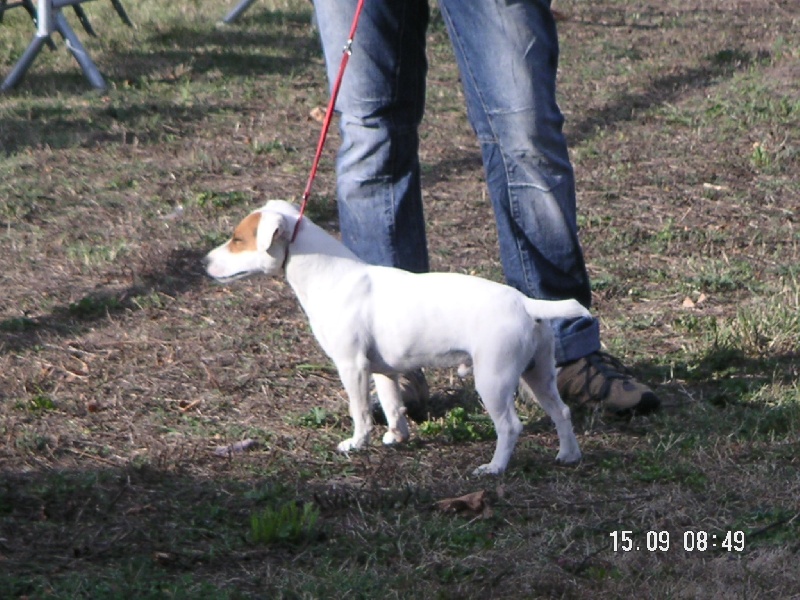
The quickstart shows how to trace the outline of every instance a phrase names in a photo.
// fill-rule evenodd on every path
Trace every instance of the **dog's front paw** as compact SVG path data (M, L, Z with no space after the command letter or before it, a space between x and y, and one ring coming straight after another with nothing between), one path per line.
M354 437L345 440L341 442L337 445L337 450L342 453L350 453L348 452L359 450L365 447L367 441L363 440L359 440Z
M580 450L576 449L568 452L563 450L559 452L556 458L556 462L563 464L575 464L581 461L582 455Z
M405 414L406 410L403 406L398 413L400 413L397 417L393 426L391 424L382 439L384 445L392 445L407 442L410 437L409 426Z
M492 476L496 476L501 474L505 471L504 467L499 466L492 463L489 463L482 465L475 469L472 474L476 477L484 476L488 475Z
M394 428L387 430L382 439L384 445L393 445L403 443L408 441L409 437L408 429L406 425L405 432L404 434L402 430Z

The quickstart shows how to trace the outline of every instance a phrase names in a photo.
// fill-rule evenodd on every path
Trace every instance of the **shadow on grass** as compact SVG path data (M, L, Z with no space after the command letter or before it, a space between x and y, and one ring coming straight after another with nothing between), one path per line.
M642 112L678 101L682 97L718 84L720 79L729 79L739 72L745 71L754 65L765 62L769 57L767 53L753 54L730 48L724 48L707 57L698 66L676 70L667 67L668 74L654 75L647 90L639 93L621 93L611 102L602 108L580 112L580 118L566 124L565 130L569 148L593 139L600 131L612 131L619 124L640 119ZM429 185L448 180L452 173L477 170L481 165L480 156L476 141L475 151L458 151L457 155L445 154L443 158L426 169L425 180Z
M23 471L0 470L0 550L3 560L0 582L5 597L104 598L201 598L284 597L286 584L327 588L324 575L315 581L285 575L275 581L264 573L291 567L291 571L314 573L319 569L318 557L366 556L370 553L352 545L341 531L341 515L349 511L375 518L407 509L413 514L428 514L433 500L430 490L406 484L389 487L366 485L352 487L338 483L312 483L292 472L257 478L250 472L230 474L243 467L206 465L202 475L196 474L201 465L193 464L191 474L182 471L171 456L164 467L146 465L102 466L103 456L80 453L83 467ZM324 519L301 539L258 543L253 537L252 517L268 509L286 505L314 506ZM330 545L327 535L337 536L339 543ZM339 597L329 592L308 597ZM413 560L423 567L421 556Z
M649 383L664 381L670 382L653 388L662 396L663 411L669 412L687 410L699 405L710 415L726 415L718 421L711 420L709 426L737 424L726 435L742 434L746 437L759 437L767 440L777 437L791 436L800 431L800 402L797 391L800 384L800 353L789 352L753 357L736 348L718 347L711 349L692 363L682 362L670 365L643 362L633 365L633 371L640 380Z
M105 62L114 65L113 77L129 81L148 80L155 76L158 80L165 66L190 65L192 76L201 75L218 69L226 77L247 77L274 74L284 75L307 69L313 60L321 60L321 50L315 34L309 25L306 29L297 26L310 24L310 15L306 13L276 11L242 21L245 26L218 26L210 22L205 29L178 25L152 34L141 44L146 50L132 48L112 54ZM267 30L246 29L247 22L263 24Z
M76 111L64 106L36 106L25 109L25 118L0 117L0 156L22 152L25 148L48 147L55 150L77 147L91 148L110 143L130 144L134 143L147 145L163 142L171 135L170 131L179 131L188 136L192 127L215 113L226 111L236 111L236 107L181 106L169 101L153 101L137 103L114 103L102 108L92 109L88 114L84 111ZM170 128L164 127L165 122Z
M271 501L294 497L290 491L263 483L257 496L253 492L253 482L234 482L189 476L145 466L114 467L20 473L0 472L0 545L4 566L0 581L5 597L97 597L163 597L165 590L177 588L198 594L192 597L226 597L210 585L220 571L235 571L238 561L264 560L268 555L283 552L280 548L252 545L248 540L251 512Z
M678 101L681 97L717 84L720 79L730 79L738 72L745 71L756 64L763 63L770 57L767 53L753 54L730 48L724 48L706 57L701 64L694 67L680 69L676 72L670 69L668 74L654 77L646 91L639 93L621 93L614 101L602 108L588 112L568 130L568 142L570 146L577 145L594 137L599 130L613 130L614 125L631 121L640 117L641 112Z
M76 302L56 307L48 314L37 318L16 317L0 321L0 353L6 354L20 352L40 344L43 337L54 336L61 338L76 337L107 321L110 316L141 309L134 299L154 293L164 293L170 296L180 295L197 286L206 278L201 266L201 260L206 252L192 249L178 249L170 252L163 263L147 267L140 277L140 282L121 291L91 293Z
M321 54L315 36L309 33L297 35L297 29L272 33L217 27L210 23L202 30L179 26L155 33L134 46L96 56L105 79L112 88L145 89L155 83L176 88L214 71L214 77L233 78L296 73L307 70ZM0 154L17 153L29 147L46 146L56 149L100 144L112 141L131 142L124 136L135 137L137 142L147 144L163 140L167 134L161 124L165 122L185 134L212 112L241 110L236 104L224 106L193 104L183 107L173 101L174 92L152 92L153 100L140 101L140 94L114 94L108 106L79 111L63 106L36 106L38 96L48 98L56 93L69 95L102 94L89 88L76 64L74 73L56 73L40 70L34 65L18 89L35 97L24 101L18 115L0 118ZM308 14L275 12L257 19L274 27L281 23L308 23ZM114 131L114 125L127 131L120 133ZM129 105L125 99L134 96Z
M490 486L497 480L453 480L452 475L418 486L409 482L384 484L379 464L349 486L344 478L310 478L308 469L294 470L291 456L282 471L260 476L236 463L220 469L194 456L166 456L163 465L133 464L110 467L100 445L83 444L58 448L62 455L73 449L81 462L75 467L59 468L25 465L25 451L11 469L7 459L0 473L0 550L3 562L0 585L7 597L106 598L133 597L285 597L289 585L318 591L297 596L336 597L321 568L331 560L337 572L364 571L363 564L370 564L370 576L378 580L400 564L420 585L447 588L451 581L439 579L431 557L446 565L461 563L467 550L490 562L498 559L487 540L509 536L517 546L528 521L543 515L545 524L526 540L530 552L552 552L563 568L567 558L583 559L579 566L606 549L611 526L642 511L662 516L664 525L704 519L746 532L748 552L761 543L770 551L797 546L797 509L783 496L777 498L739 493L739 487L727 487L718 508L705 485L693 488L681 476L713 477L718 468L735 475L736 466L710 459L705 441L696 467L688 456L647 449L624 451L595 441L584 465L570 470L569 484L556 468L534 466L534 474L518 464L490 499L500 517L468 520L453 515L441 517L431 509L435 500ZM252 543L251 516L265 508L288 503L314 503L324 515L319 535L298 545ZM387 531L422 537L416 553L403 552L387 540ZM596 549L568 554L561 542L556 550L538 540L541 536L557 535ZM776 455L782 459L778 467L789 469L794 456L771 453L749 458L774 470ZM469 583L489 589L500 580L477 577ZM665 506L658 494L676 493ZM565 520L579 524L573 529L564 528ZM606 552L600 566L616 556ZM609 504L602 516L593 509ZM738 478L732 476L727 485L738 486ZM605 582L588 582L594 590ZM510 596L481 593L481 597Z

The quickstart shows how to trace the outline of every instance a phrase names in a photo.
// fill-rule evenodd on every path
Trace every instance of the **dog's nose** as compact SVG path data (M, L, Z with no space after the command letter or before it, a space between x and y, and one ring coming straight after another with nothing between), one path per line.
M203 267L203 268L207 270L210 264L211 260L209 255L205 255L200 261Z

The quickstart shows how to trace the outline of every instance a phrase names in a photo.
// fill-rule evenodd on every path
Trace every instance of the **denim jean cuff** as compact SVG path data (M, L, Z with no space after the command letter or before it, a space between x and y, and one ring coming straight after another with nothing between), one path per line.
M578 323L572 322L567 326L556 328L555 352L556 364L560 366L601 350L600 342L599 323L596 319L581 319Z

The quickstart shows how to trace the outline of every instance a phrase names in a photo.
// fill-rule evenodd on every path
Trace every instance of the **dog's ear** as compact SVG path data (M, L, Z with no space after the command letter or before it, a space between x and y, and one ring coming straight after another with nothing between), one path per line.
M287 217L277 212L269 211L262 211L257 230L257 249L261 252L267 252L276 244L284 242L288 242L291 235L290 226Z

